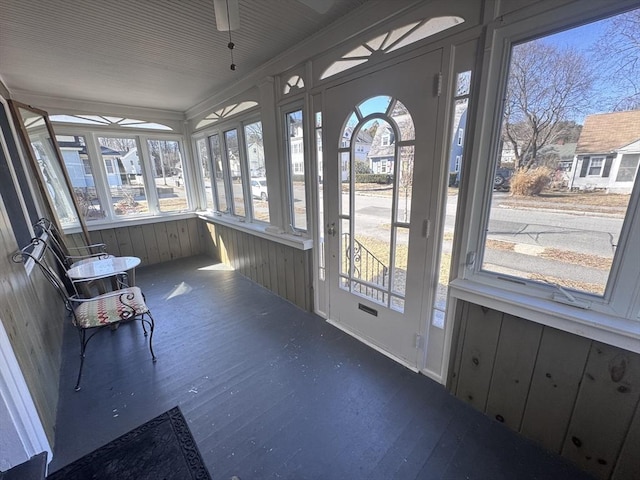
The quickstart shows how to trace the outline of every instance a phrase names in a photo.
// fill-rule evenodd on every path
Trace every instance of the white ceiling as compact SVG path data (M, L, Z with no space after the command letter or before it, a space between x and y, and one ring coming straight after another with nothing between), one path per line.
M236 72L230 71L229 33L216 31L213 0L0 0L0 78L12 95L35 95L170 110L182 112L207 99L280 53L295 45L361 6L370 0L335 0L327 13L321 14L310 8L301 0L239 0L240 29L232 32Z

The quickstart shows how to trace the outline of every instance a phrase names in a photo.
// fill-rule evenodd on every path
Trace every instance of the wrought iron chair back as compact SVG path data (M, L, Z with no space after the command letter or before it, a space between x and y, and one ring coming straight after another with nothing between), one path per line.
M81 360L75 390L80 390L80 386L86 349L88 343L98 331L106 327L114 328L120 323L137 319L141 322L145 338L149 335L149 348L154 364L156 359L152 344L154 325L154 320L144 298L142 291L137 287L128 287L95 297L86 299L70 294L65 284L52 267L50 257L55 255L48 243L39 238L33 238L29 245L24 247L12 256L13 261L17 263L25 263L31 259L60 296L66 308L70 312L72 324L79 330L81 349Z
M63 236L52 221L46 218L40 218L34 226L34 230L39 238L44 239L65 270L79 263L99 259L109 258L110 256L106 251L106 246L103 242L80 247L68 247L65 242Z

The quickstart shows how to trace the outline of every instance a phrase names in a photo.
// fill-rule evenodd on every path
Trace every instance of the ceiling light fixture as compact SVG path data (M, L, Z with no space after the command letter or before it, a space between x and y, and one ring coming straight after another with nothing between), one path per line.
M235 72L236 69L236 65L234 61L233 50L236 47L232 40L231 34L231 30L239 28L239 9L237 0L214 0L214 8L216 20L216 26L219 31L228 31L229 37L228 47L230 51L231 60L230 69Z
M220 31L225 31L236 30L240 27L239 16L239 11L238 0L213 0L216 24L217 29Z

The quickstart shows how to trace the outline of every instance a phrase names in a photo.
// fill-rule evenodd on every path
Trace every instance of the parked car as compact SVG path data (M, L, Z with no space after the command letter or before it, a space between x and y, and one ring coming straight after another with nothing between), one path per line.
M265 202L268 198L268 193L266 179L264 178L251 178L251 187L252 197L259 198Z
M514 172L513 170L508 168L498 167L495 174L494 179L493 186L495 190L509 190L510 186L510 180Z

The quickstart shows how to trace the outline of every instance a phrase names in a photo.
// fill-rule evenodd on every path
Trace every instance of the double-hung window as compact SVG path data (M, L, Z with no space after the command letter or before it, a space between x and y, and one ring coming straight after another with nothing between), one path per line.
M588 176L602 176L602 169L604 161L604 157L591 157L589 161L588 172Z

